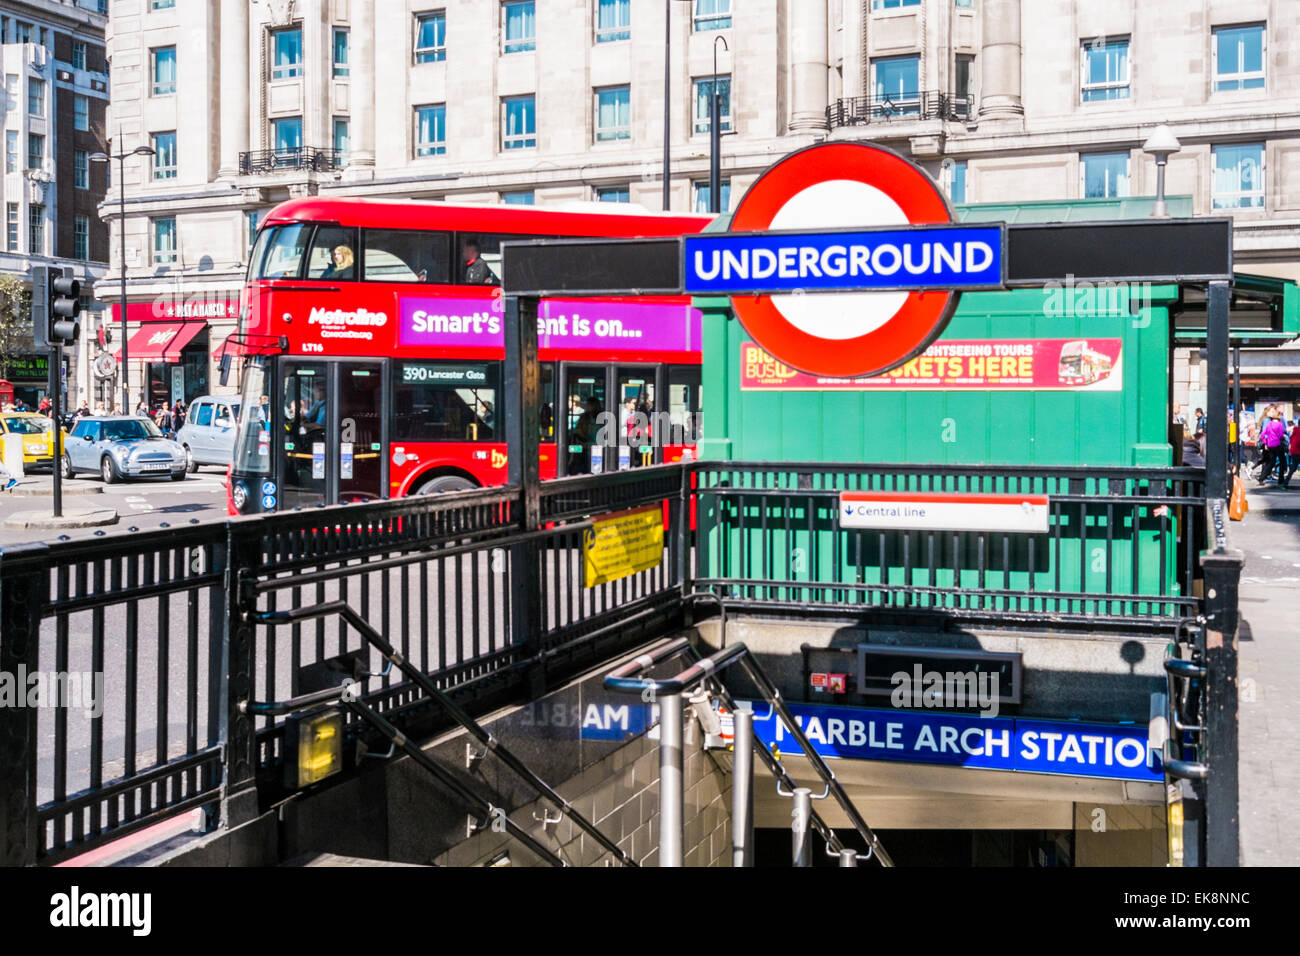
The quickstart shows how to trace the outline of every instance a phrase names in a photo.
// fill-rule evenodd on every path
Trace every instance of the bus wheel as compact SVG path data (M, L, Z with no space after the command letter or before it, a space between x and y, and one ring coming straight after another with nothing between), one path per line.
M449 474L436 477L424 483L417 488L416 494L422 495L465 490L477 487L475 483L462 476Z

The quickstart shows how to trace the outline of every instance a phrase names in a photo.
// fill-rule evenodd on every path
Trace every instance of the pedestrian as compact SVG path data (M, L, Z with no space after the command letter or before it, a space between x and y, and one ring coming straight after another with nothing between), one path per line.
M1289 447L1289 462L1284 481L1278 485L1284 489L1289 489L1291 479L1300 465L1300 420L1296 420L1293 424L1290 436Z
M166 404L161 404L158 409L154 420L165 437L171 437L173 432L172 425L172 418L170 410Z
M185 419L185 408L181 400L178 399L172 409L172 425L174 429L178 431L184 425Z
M1203 409L1197 408L1195 411L1195 432L1200 433L1206 432L1206 417ZM1231 411L1229 411L1229 418L1231 418Z
M46 397L41 399L37 410L42 414L49 414L52 407L52 403L50 399Z
M1286 432L1285 426L1281 419L1279 407L1273 404L1265 412L1265 421L1260 433L1259 443L1262 449L1262 456L1258 480L1261 485L1275 479L1275 473L1283 466L1284 458L1283 443Z
M1186 437L1183 444L1183 465L1192 467L1205 468L1205 459L1202 445L1203 433L1199 433L1195 435Z
M90 415L91 411L87 401L83 399L75 414L78 417L85 417Z

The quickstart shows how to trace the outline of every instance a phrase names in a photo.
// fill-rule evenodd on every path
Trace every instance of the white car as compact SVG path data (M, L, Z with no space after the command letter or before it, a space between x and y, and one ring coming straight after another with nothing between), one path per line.
M98 473L105 483L114 483L128 478L169 477L173 480L183 480L186 476L186 452L181 445L163 436L155 423L147 418L127 416L81 417L65 441L61 464L63 477L72 478L81 473Z

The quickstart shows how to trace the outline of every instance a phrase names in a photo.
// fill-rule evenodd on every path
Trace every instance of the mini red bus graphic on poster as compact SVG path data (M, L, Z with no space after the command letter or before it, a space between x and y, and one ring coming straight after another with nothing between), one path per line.
M1090 338L1080 339L990 340L944 340L934 343L920 355L879 376L847 378L810 375L783 364L754 342L743 342L740 348L740 378L742 391L855 390L905 389L916 390L1055 390L1117 392L1122 388L1121 338Z

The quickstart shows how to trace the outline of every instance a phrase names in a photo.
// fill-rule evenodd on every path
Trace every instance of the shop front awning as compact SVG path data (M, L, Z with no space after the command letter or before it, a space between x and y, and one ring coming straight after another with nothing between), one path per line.
M181 361L181 352L199 332L206 328L206 323L200 322L183 323L149 323L134 333L128 342L127 352L131 360L172 363ZM117 361L121 362L121 351L116 356Z

